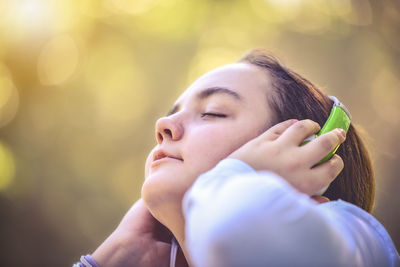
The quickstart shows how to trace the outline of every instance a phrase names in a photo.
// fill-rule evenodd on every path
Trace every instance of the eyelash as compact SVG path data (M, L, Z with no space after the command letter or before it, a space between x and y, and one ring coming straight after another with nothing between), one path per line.
M210 116L214 117L223 118L228 117L224 114L214 113L203 113L202 112L201 117Z

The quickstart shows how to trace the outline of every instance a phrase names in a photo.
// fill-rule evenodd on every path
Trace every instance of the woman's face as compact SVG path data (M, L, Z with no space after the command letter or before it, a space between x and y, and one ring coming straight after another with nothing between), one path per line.
M176 101L168 116L160 118L156 123L156 135L157 145L150 153L147 159L145 169L146 179L142 189L142 196L149 206L164 204L170 201L181 201L184 194L197 178L201 174L212 168L221 160L250 140L261 134L270 126L271 112L267 104L267 96L271 93L270 79L265 71L253 65L242 63L236 63L221 67L207 73L194 82Z

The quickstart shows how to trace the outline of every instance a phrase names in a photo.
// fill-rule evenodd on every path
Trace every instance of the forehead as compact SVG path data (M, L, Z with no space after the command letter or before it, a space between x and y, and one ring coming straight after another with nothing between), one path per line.
M245 102L255 103L254 101L259 102L265 106L266 95L270 93L271 88L270 77L267 71L256 66L245 63L234 63L217 68L205 74L192 83L178 99L175 103L180 103L196 95L207 88L214 87L221 87L230 89L240 95Z

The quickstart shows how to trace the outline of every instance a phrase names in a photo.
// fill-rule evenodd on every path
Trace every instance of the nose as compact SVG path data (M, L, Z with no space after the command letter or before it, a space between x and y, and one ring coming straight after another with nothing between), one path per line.
M156 123L156 139L158 144L162 144L163 140L168 140L177 141L181 139L183 135L184 130L183 127L180 122L177 122L174 118L170 117L161 117L163 118L158 119Z

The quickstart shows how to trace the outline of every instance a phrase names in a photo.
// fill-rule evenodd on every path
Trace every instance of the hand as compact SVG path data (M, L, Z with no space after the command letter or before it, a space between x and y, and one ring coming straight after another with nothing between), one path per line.
M244 145L232 153L229 157L239 159L245 162L256 170L268 170L276 173L298 190L311 196L331 183L337 176L344 167L342 159L336 154L328 161L315 167L317 163L339 144L345 141L345 132L341 129L336 129L313 140L304 146L300 146L304 139L320 130L320 126L315 122L308 120L296 121L298 120L287 120L272 127L262 134Z
M139 199L126 214L117 228L92 255L95 261L101 266L169 266L170 244L172 237L170 231L153 217L141 199Z

